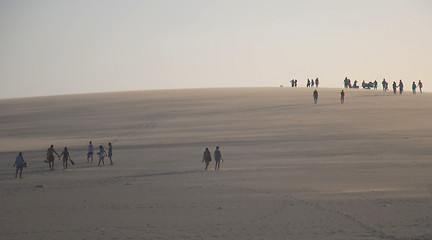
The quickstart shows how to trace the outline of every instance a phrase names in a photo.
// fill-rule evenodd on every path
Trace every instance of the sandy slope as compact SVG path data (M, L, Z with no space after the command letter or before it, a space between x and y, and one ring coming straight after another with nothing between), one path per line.
M311 88L240 88L236 89L209 89L130 92L0 100L0 239L7 239L432 239L432 181L431 144L432 95L407 93L401 96L372 90L347 90L345 105L339 103L339 89L319 89L319 104L313 104ZM86 163L85 154L89 139L96 145L113 142L115 166L100 167ZM44 160L46 149L53 143L58 152L66 145L77 165L66 171L61 170L60 161L56 161L56 171L50 172ZM205 146L213 152L216 145L220 145L225 161L220 172L204 171L201 161ZM23 179L15 179L12 165L18 151L22 151L30 166L25 170Z

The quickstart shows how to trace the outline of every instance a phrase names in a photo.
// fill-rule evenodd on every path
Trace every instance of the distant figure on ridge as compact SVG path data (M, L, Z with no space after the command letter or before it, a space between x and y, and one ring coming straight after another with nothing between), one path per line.
M383 91L387 91L388 89L388 84L385 79L384 77L382 83L383 89Z
M99 152L97 153L99 157L98 167L99 165L100 167L100 163L102 162L104 166L104 157L107 155L105 150L103 146L101 144L99 147Z
M108 156L110 160L110 165L113 165L112 154L112 149L113 151L112 146L112 144L111 143L107 144L109 145L108 152Z
M59 157L58 153L55 151L53 146L52 144L48 150L47 149L47 153L46 155L47 161L49 164L50 170L54 170L54 153Z
M396 94L397 86L396 82L394 81L392 87L393 87L393 91L395 95Z
M93 146L91 141L90 140L88 147L88 149L87 160L89 164L89 160L91 159L91 164L93 161Z
M67 168L68 163L69 159L71 162L73 166L74 164L74 163L71 158L70 155L69 151L68 150L66 146L63 151L60 155L59 157L61 158L63 155L63 170L66 170Z
M402 95L404 86L402 80L400 80L399 85L398 84L400 95L401 93Z
M374 87L374 89L378 89L377 88L378 83L376 79L373 83Z
M216 161L215 166L215 170L219 170L221 161L224 161L222 157L221 153L219 149L219 146L216 146L216 149L214 153L215 163Z
M311 80L307 79L307 87L310 87L311 82L309 81Z
M311 79L311 87L314 87L314 81L315 80Z
M19 152L18 157L17 155L16 160L14 164L14 167L16 167L16 173L15 177L16 179L19 171L20 173L20 178L22 178L22 173L23 167L25 167L27 163L25 161L23 157L22 152Z
M413 81L412 86L413 95L414 94L416 94L416 89L417 87L415 81Z
M298 80L296 79L295 79L295 86L296 88L298 84Z
M422 93L422 89L423 85L421 81L422 80L419 80L418 85L418 86L420 93Z
M206 166L205 169L206 171L211 160L211 155L209 150L208 149L207 147L205 151L205 153L204 151L202 162L205 162Z
M318 100L318 91L316 90L314 90L313 95L315 105L316 104Z
M318 76L315 81L316 88L318 88L319 84L319 81Z
M340 94L340 97L341 103L344 103L344 99L345 93L343 89Z

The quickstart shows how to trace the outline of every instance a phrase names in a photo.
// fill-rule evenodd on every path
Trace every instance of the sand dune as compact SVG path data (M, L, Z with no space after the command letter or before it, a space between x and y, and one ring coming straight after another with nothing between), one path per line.
M432 183L431 144L432 95L428 93L413 95L407 92L401 96L377 90L346 90L345 104L339 102L339 89L319 89L319 104L313 104L312 89L300 88L235 88L231 89L206 89L141 91L0 100L0 200L0 239L432 239ZM97 159L91 165L86 161L87 143L91 140L95 145L113 143L115 166L97 167ZM67 146L76 165L66 171L62 170L60 161L56 161L56 171L50 171L44 162L46 150L52 143L58 152ZM224 158L220 171L213 171L213 160L209 171L205 171L201 162L203 150L208 146L212 153L218 144ZM14 179L13 161L20 150L30 165L24 170L23 179Z

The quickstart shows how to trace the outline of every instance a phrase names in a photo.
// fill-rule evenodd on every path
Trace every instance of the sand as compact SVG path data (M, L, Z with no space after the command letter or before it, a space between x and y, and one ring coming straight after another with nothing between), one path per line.
M407 92L401 96L378 90L347 89L345 104L339 103L340 89L319 89L319 104L313 104L312 89L302 88L231 88L124 92L0 100L0 239L274 239L432 239L432 151L431 146L432 93L414 94ZM97 166L97 158L89 165L86 159L88 141L93 141L95 146L114 144L114 165ZM63 172L60 160L56 160L55 171L49 171L45 159L46 149L52 144L58 152L67 146L76 165ZM210 170L205 172L201 157L206 147L213 153L218 144L224 158L220 171L214 171L214 160L210 165ZM13 163L19 150L30 165L24 169L23 179L15 179Z

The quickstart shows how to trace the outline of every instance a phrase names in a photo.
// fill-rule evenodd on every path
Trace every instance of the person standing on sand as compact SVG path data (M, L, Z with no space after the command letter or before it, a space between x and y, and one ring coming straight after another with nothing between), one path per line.
M60 155L59 157L61 158L63 155L63 170L67 169L68 161L70 160L72 163L72 160L70 156L70 154L66 146L63 151Z
M215 166L215 170L219 170L221 161L223 162L224 161L222 157L221 153L219 149L219 146L216 146L216 149L214 153L215 163L216 161Z
M393 88L394 95L395 93L396 95L396 91L397 87L396 82L393 82L393 86L392 84Z
M383 89L383 91L386 91L388 88L388 84L385 79L384 77L382 83Z
M415 81L413 81L412 86L413 95L414 94L416 94L416 89L417 87Z
M206 166L205 169L206 171L211 160L211 155L209 150L208 149L207 147L205 151L205 153L204 151L202 162L205 162Z
M307 87L310 87L311 82L309 81L311 80L307 79Z
M14 167L16 167L16 173L15 178L17 178L18 172L19 170L20 174L20 178L22 178L22 173L23 167L27 166L26 165L26 163L22 155L22 152L19 152L18 157L17 155L16 160L14 164Z
M315 81L316 88L318 88L319 84L319 81L318 76Z
M88 164L90 159L91 157L91 164L93 161L93 146L91 141L89 142L88 151L87 158Z
M340 94L340 97L341 103L344 103L344 99L345 93L343 89Z
M315 105L316 104L318 100L318 91L316 90L314 90L313 95Z
M400 95L401 93L402 95L404 86L402 80L400 80L399 85L398 84Z
M54 170L54 153L59 157L58 153L55 151L53 146L52 144L48 150L47 151L47 155L46 153L47 160L49 164L50 170Z
M109 145L108 154L108 156L110 160L110 165L113 165L112 156L112 144L111 143L107 144Z
M422 80L419 80L418 85L420 93L422 93L422 89L423 85L421 81Z
M99 157L98 167L99 165L100 167L100 163L102 162L104 166L104 157L107 155L105 150L103 146L101 144L99 147L99 152L97 153Z

